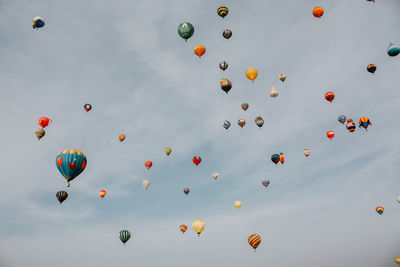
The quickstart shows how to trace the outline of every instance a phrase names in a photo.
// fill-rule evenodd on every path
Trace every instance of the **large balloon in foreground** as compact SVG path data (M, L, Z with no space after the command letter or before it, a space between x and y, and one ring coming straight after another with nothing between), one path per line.
M236 208L240 208L242 204L242 202L238 200L236 201L235 202L235 206Z
M253 234L248 237L248 242L251 247L256 251L256 248L260 245L261 241L261 237L257 234Z
M106 193L106 191L105 190L101 190L100 189L99 194L102 199L105 197Z
M186 232L187 228L187 226L183 224L184 225L180 225L180 231L184 234Z
M118 139L119 137L120 142L123 142L125 140L126 136L123 134L119 134Z
M37 120L37 124L41 126L43 128L47 127L52 121L52 120L46 117L41 117Z
M92 108L91 104L85 104L84 107L85 111L88 112L92 109Z
M200 235L204 229L206 225L204 221L202 220L195 220L192 224L192 226L195 231L198 235L199 237Z
M249 68L246 72L246 74L245 72L247 78L253 82L254 82L254 81L257 77L258 76L258 72L257 69L253 68Z
M42 129L37 129L39 130L35 131L35 134L39 141L43 136L44 138L45 133L44 129L40 128Z
M243 128L245 125L246 121L243 119L239 119L238 121L238 125Z
M32 24L33 29L38 29L44 27L45 23L43 18L39 16L35 16L33 20L33 26Z
M390 43L388 48L387 51L388 55L392 57L397 56L400 52L400 46L392 43Z
M228 29L224 30L222 34L224 38L229 39L232 35L232 31Z
M168 157L172 151L173 150L169 147L167 147L166 149L165 147L165 152L167 155Z
M261 116L257 116L255 119L255 122L257 126L261 129L262 125L263 127L264 122L263 118Z
M124 246L126 242L130 239L131 235L131 233L127 230L122 230L123 231L120 231L119 236L120 240L123 242Z
M400 264L400 257L396 257L394 258L395 264L396 262L399 266Z
M268 180L264 180L263 179L262 184L264 187L268 187L268 186L270 183L270 181Z
M313 9L313 13L314 17L320 18L324 13L324 9L323 8L319 6L320 7L316 7Z
M194 156L193 158L193 162L197 167L199 165L201 161L201 157L197 156Z
M194 48L194 53L198 56L200 57L204 55L206 51L206 49L204 45L200 44L198 46L197 44Z
M56 166L60 172L68 182L68 187L70 186L70 182L80 174L86 167L87 163L87 159L85 155L81 151L74 149L66 149L59 153L56 158Z
M270 90L270 97L274 98L278 96L279 94L277 88L274 86L272 86Z
M273 154L271 157L271 161L275 163L277 165L280 161L280 155L278 154Z
M181 23L178 28L178 34L186 41L192 36L194 32L194 28L192 24L188 22L183 22L185 23Z
M221 89L225 92L227 93L231 90L232 86L232 82L225 78L224 78L220 80Z
M331 131L327 131L327 137L332 140L335 134L334 131L330 130Z
M225 6L220 6L217 10L218 15L223 18L227 15L229 11L227 7Z
M303 150L304 155L307 157L309 157L311 153L311 150L308 148L307 148Z
M150 186L151 182L148 180L146 179L142 181L142 184L145 189L146 189Z
M221 70L225 71L228 67L228 63L225 61L223 61L219 63L219 66Z
M149 169L152 167L152 161L145 161L145 166L148 170Z
M229 121L225 120L223 126L226 130L227 129L231 126L231 123Z
M380 206L376 208L376 212L381 215L383 214L384 210L384 208Z
M376 70L376 65L374 64L369 64L367 67L367 71L373 74L374 74L374 73Z
M335 95L333 92L327 92L325 95L325 99L330 102L332 103L333 99L334 101Z
M360 118L359 123L359 127L362 127L366 129L367 131L368 126L373 124L371 123L369 118L364 116Z
M346 122L346 116L345 115L341 115L338 117L338 121L343 124Z
M67 199L68 195L69 194L65 191L58 191L56 194L56 196L61 205L63 201Z

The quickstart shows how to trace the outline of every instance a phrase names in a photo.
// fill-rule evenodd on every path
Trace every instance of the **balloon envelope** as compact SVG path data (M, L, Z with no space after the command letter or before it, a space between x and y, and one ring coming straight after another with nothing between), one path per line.
M52 120L46 117L41 117L37 120L37 124L41 126L43 128L47 127L52 121Z
M104 190L100 190L99 193L100 197L103 198L105 197L106 193L106 191Z
M125 244L130 238L131 237L131 233L127 230L122 230L121 232L120 230L119 237L121 241L125 246Z
M178 34L186 41L192 36L194 32L194 28L192 24L188 22L183 22L185 23L181 23L178 27Z
M195 220L192 224L192 226L195 231L198 235L199 237L200 235L204 229L206 225L204 221L202 220Z
M306 157L309 157L311 153L310 149L306 148L306 150L305 148L303 152Z
M67 181L69 187L69 182L76 178L80 173L82 173L85 168L86 168L87 162L86 156L80 151L75 149L66 149L59 153L56 158L56 164L57 168Z
M165 153L169 156L172 151L173 150L169 147L168 147L166 148L165 149Z
M242 202L238 200L236 201L235 202L235 206L236 208L240 208L242 204Z
M261 237L257 234L253 234L248 237L248 242L251 247L255 250L256 250L256 248L260 245L261 241Z
M253 81L257 78L258 74L258 73L257 69L253 68L249 68L246 72L246 76L249 80Z
M67 199L68 195L69 194L65 191L59 191L56 193L56 197L60 203L60 206L62 202Z
M146 179L142 181L142 184L145 189L146 189L150 186L151 182L148 180Z

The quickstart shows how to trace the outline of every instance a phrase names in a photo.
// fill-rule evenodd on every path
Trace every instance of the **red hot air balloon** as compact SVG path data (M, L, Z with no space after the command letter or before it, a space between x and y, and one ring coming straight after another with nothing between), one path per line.
M105 190L101 190L100 189L99 194L102 199L105 197L106 193L106 191Z
M325 95L325 99L330 102L332 103L333 99L334 101L335 95L333 92L327 92Z
M46 117L40 117L37 121L38 125L39 125L43 128L47 127L51 122L52 120Z
M335 134L334 131L330 130L331 131L327 131L327 137L332 140Z
M257 234L253 234L248 237L248 242L251 247L256 251L256 248L260 245L261 241L261 237Z
M199 165L201 161L201 157L197 156L194 156L193 158L193 162L197 167Z
M152 161L147 161L145 162L145 166L148 170L149 169L152 167Z

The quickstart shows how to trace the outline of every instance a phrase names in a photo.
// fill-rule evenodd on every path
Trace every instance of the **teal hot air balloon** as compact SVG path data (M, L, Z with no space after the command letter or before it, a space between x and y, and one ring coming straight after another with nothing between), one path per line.
M131 233L127 230L122 230L119 232L119 236L120 240L123 242L124 246L126 242L130 239L131 235Z
M85 155L80 151L75 149L66 149L59 153L56 158L56 165L61 174L64 176L68 183L68 188L70 185L70 181L71 181L75 178L81 173L82 173L85 168L87 164L87 160Z
M280 155L278 154L273 154L271 157L271 161L275 163L277 165L280 161Z
M392 57L397 56L400 52L400 46L392 43L390 43L388 48L387 51L388 55Z
M56 193L56 197L60 203L60 205L61 205L63 201L67 199L68 195L69 194L65 191L59 191Z
M178 34L186 41L192 36L194 32L194 28L192 24L187 22L183 22L185 23L181 23L178 28Z

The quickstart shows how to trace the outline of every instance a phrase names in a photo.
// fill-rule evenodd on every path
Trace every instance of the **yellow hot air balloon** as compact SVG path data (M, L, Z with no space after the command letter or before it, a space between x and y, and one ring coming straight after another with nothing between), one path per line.
M396 262L399 266L400 264L400 257L396 257L394 258L395 264Z
M206 225L204 221L202 220L195 220L192 224L192 226L195 231L198 235L199 237L201 233L204 229Z
M311 153L310 149L308 148L306 148L306 150L305 148L303 152L306 157L309 157Z
M204 55L206 51L206 49L204 45L198 44L200 45L196 45L194 48L194 52L196 55L200 57Z
M240 208L242 204L242 202L238 200L234 202L236 203L235 204L236 208Z
M257 69L253 68L251 68L247 70L246 73L246 77L253 82L257 77L258 76L258 72Z
M168 157L169 155L172 151L173 150L169 147L167 147L166 149L165 147L165 152L167 155Z

